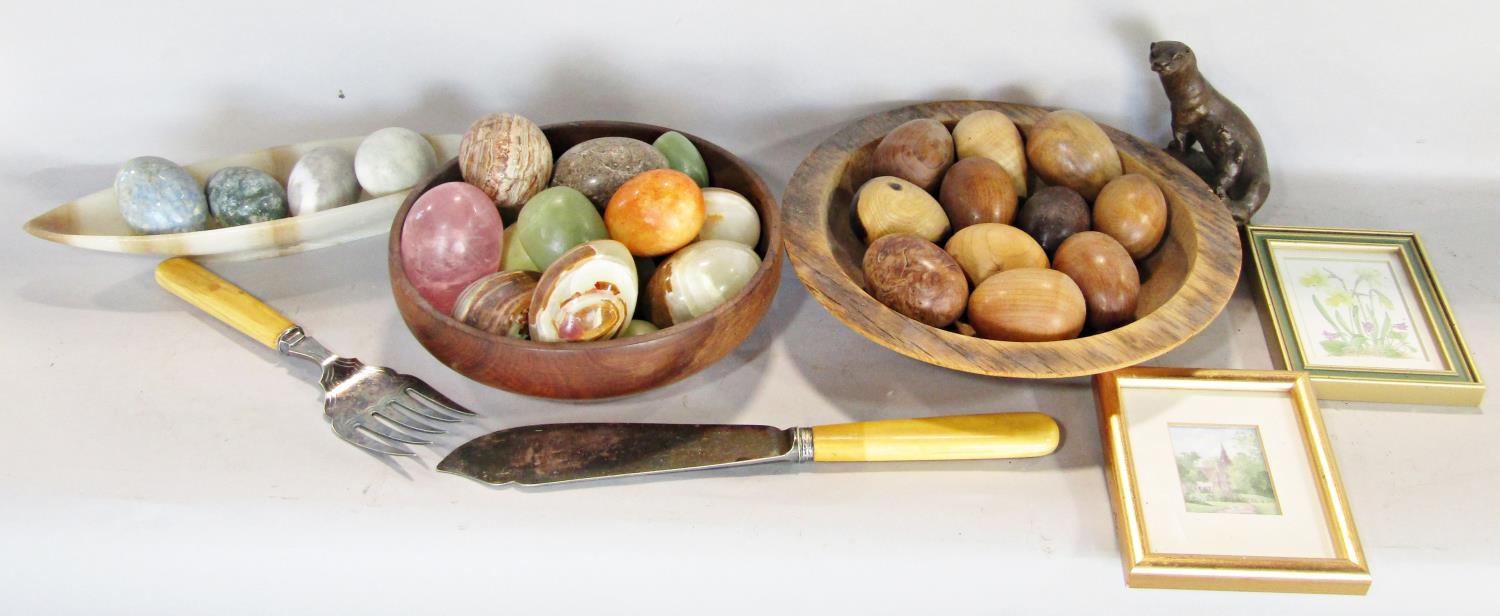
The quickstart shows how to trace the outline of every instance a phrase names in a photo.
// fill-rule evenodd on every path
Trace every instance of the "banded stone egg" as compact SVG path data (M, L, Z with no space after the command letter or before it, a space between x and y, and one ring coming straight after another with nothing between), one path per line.
M503 271L488 275L472 283L461 293L456 301L452 316L457 320L478 329L499 335L522 339L529 337L528 316L530 306L539 277L535 272L521 271Z
M530 339L543 342L580 342L611 339L626 326L635 310L638 297L638 280L634 262L628 250L618 241L607 239L591 241L570 249L549 266L540 278L529 308Z
M702 316L732 298L744 288L760 267L760 258L753 250L741 243L725 240L705 240L691 244L677 252L660 264L648 283L650 319L657 327L664 328Z
M711 187L703 189L706 218L698 237L699 240L720 239L738 242L753 248L759 243L761 229L759 214L751 203L743 196L731 190Z
M546 187L553 170L553 159L551 147L545 135L537 125L520 115L511 113L492 113L474 122L461 139L458 158L463 179L480 188L501 208L520 208L534 195Z

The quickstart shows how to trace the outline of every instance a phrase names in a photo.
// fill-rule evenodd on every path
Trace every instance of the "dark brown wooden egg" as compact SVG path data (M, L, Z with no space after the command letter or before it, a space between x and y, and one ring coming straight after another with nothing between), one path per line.
M911 234L896 234L882 237L870 244L863 259L863 269L868 287L875 299L899 313L928 325L940 328L946 326L963 314L968 298L968 287L963 271L948 253L929 241Z
M1108 234L1119 242L1135 260L1143 259L1154 250L1162 238L1167 224L1168 210L1163 192L1149 178L1138 174L1127 174L1115 179L1105 186L1095 202L1093 214L1095 230Z
M888 175L908 180L929 192L936 189L946 170L955 161L955 148L951 133L941 122L930 118L923 118L909 121L891 130L877 146L872 159L872 170L875 175Z
M971 157L959 161L950 167L944 176L939 193L939 201L946 213L955 232L973 224L986 223L1011 224L1017 210L1017 197L1013 182L1004 168L992 159L981 157Z
M1070 110L1059 110L1051 112L1035 123L1027 136L1026 150L1028 160L1036 174L1048 184L1066 186L1075 190L1090 202L1108 182L1122 174L1122 164L1116 148L1100 127L1082 113Z
M1034 238L1050 256L1070 235L1090 229L1090 212L1087 204L1075 190L1061 186L1048 186L1037 191L1020 208L1015 225Z
M1085 300L1077 285L1065 274L1052 269L1024 268L1000 272L988 278L975 289L969 301L968 320L980 336L988 339L1023 342L1039 342L1073 339L1081 332L1086 316Z
M949 221L940 204L930 194L908 181L892 176L880 176L867 181L856 193L850 209L852 227L857 237L869 243L886 235L901 233L915 234L931 242L938 242L949 231Z
M1129 253L1118 242L1108 235L1095 231L1086 231L1069 237L1057 251L1052 264L1054 269L1065 274L1074 281L1082 292L1087 310L1087 323L1093 329L1101 332L1116 328L1133 320L1140 291L1139 273Z

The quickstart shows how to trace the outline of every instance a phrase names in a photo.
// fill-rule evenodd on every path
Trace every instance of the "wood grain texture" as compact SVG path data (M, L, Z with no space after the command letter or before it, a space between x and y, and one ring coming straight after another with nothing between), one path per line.
M188 258L175 257L162 261L155 270L155 278L160 286L205 312L269 348L276 349L278 340L283 332L294 326L293 322L268 305Z
M391 282L398 310L415 337L432 355L459 373L484 384L522 394L559 399L600 399L628 395L680 380L721 359L745 339L767 311L780 281L782 239L779 208L770 190L747 164L718 146L691 135L686 135L703 155L715 185L744 194L760 215L762 233L755 251L762 257L762 265L739 295L698 319L645 335L599 342L550 344L506 338L470 327L434 310L409 283L401 263L400 244L403 222L415 199L427 189L440 183L460 180L457 160L448 162L416 188L394 217L389 240L389 265ZM563 152L580 142L602 136L623 136L651 142L669 129L643 124L595 121L558 124L542 127L555 152Z
M1143 282L1135 322L1112 331L1072 340L1038 343L1022 343L982 340L924 326L883 307L866 292L860 266L864 248L849 229L847 208L853 189L870 177L868 158L876 143L892 128L916 117L931 117L951 126L970 112L991 108L1007 114L1024 133L1049 110L1029 106L987 101L945 101L909 106L870 116L852 123L816 148L796 170L784 194L787 246L794 269L811 294L841 321L873 341L915 359L956 370L995 376L1049 378L1089 375L1136 364L1165 353L1206 328L1225 306L1237 283L1241 261L1240 241L1232 218L1200 178L1159 149L1112 128L1101 126L1117 147L1125 172L1144 174L1162 188L1170 210L1167 233L1158 249L1140 265Z
M821 462L951 460L1018 458L1043 456L1054 452L1060 441L1060 429L1051 417L1040 413L1023 412L1019 413L998 413L910 419L896 419L818 426L813 428L814 460Z

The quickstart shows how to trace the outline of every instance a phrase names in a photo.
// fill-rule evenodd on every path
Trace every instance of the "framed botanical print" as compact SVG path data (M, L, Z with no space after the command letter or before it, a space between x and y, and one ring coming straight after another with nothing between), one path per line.
M1096 376L1094 383L1118 536L1128 584L1134 587L1365 594L1371 579L1311 386L1306 373L1275 371L1209 370L1135 367Z
M1424 404L1479 405L1485 388L1419 241L1414 233L1252 226L1246 230L1249 257L1257 273L1263 318L1274 335L1272 354L1284 369L1309 372L1319 397L1331 399Z

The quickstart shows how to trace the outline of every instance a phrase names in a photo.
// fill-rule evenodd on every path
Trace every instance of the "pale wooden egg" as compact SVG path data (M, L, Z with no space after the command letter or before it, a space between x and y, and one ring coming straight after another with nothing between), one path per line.
M1027 173L1027 162L1024 144L1019 131L1012 120L1003 113L995 110L979 110L966 115L957 123L952 132L957 155L960 160L973 157L983 157L995 161L1006 171L1012 181L1015 194L1020 197L1028 196L1026 177Z
M852 224L856 235L869 242L889 234L910 233L935 243L942 239L950 227L949 219L938 201L917 185L895 176L882 176L869 179L856 193L850 211Z
M1034 239L1018 228L998 223L981 223L960 229L947 243L945 248L963 270L971 285L978 285L991 276L1005 270L1021 268L1046 268L1050 265L1046 253Z

